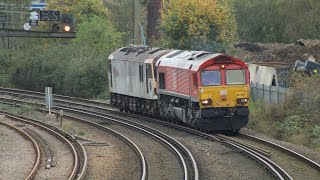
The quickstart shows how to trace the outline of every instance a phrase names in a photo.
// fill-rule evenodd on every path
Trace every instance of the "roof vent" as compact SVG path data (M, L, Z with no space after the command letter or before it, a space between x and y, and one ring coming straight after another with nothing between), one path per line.
M211 53L202 51L198 53L192 53L191 57L187 59L190 60L194 60L198 58L199 58L208 54L209 54Z

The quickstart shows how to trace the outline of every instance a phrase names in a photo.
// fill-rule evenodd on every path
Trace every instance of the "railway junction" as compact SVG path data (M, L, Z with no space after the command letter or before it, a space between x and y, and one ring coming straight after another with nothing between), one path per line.
M63 110L63 118L58 118L54 115L48 116L48 110L43 106L44 98L44 93L33 92L14 89L1 88L2 122L10 123L9 118L25 119L26 122L10 122L12 126L21 130L38 141L42 159L33 175L35 179L50 178L58 178L57 174L61 175L62 179L112 179L116 178L127 179L236 179L299 179L303 177L309 179L317 179L319 175L319 154L292 144L281 142L244 130L239 136L231 137L199 131L187 127L133 114L124 114L112 108L106 103L64 96L53 95L55 106L51 113L58 113ZM18 159L8 162L1 156L1 162L5 162L6 166L1 166L0 171L5 173L1 173L5 179L29 179L28 173L37 158L32 144L26 145L20 144L29 142L17 133L10 133L12 137L7 137L12 129L2 124L1 138L3 143L8 143L8 148L17 149L10 151L15 153L10 155L7 150L2 149L2 152L14 157L18 152L29 159ZM38 139L36 134L44 134L33 126L23 124L33 122L39 123L55 131L63 130L62 135L71 141L82 144L74 149L79 155L77 166L69 160L64 159L72 156L70 150L61 157L59 155L63 145L57 142L60 138L49 137L42 135ZM15 162L19 164L20 173L16 173L16 178L12 177L12 173L4 169L14 166ZM52 166L48 167L48 157L53 157ZM71 177L73 166L77 175ZM15 146L26 146L25 151ZM24 109L25 113L14 114ZM51 171L62 171L65 173L56 173ZM49 151L53 151L52 155L47 155ZM81 151L81 145L86 149ZM29 107L33 111L26 111ZM9 139L16 139L9 143ZM81 172L85 173L80 177ZM62 120L62 124L58 121Z

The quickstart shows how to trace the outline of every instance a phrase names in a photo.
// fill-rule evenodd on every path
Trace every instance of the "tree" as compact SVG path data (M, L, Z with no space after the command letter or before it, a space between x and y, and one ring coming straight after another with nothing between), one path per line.
M311 39L320 38L320 19L318 18L320 14L320 1L316 0L307 0L303 1L299 0L268 0L264 1L258 0L232 0L234 5L238 24L239 24L238 31L241 39L245 41L258 42L282 42L286 43L290 42L294 42L298 39Z
M98 0L81 0L73 1L56 0L49 2L49 9L59 10L63 13L70 13L75 15L77 26L77 34L75 39L42 39L30 40L28 44L21 44L19 50L12 54L12 59L16 65L15 69L11 73L11 79L16 87L22 88L30 90L43 91L44 87L49 86L53 87L54 93L56 93L87 98L96 97L108 91L108 81L107 74L108 68L106 62L108 55L113 51L122 45L122 33L116 31L107 16L107 9L102 6L102 2ZM23 48L28 45L33 48Z
M128 32L132 31L132 23L134 23L129 21L132 21L132 1L124 0L119 0L110 2L106 1L105 3L108 8L108 16L116 29L121 32Z
M105 55L110 53L116 48L114 47L119 47L122 43L122 39L123 33L117 32L108 19L101 17L97 16L93 16L89 21L84 22L79 25L79 30L77 33L77 37L74 41L74 45L81 47L82 46L88 46L92 49L90 50L99 54L101 53Z
M103 17L107 18L108 17L108 13L107 9L103 6L102 0L52 0L48 2L49 8L49 9L53 9L60 10L62 14L63 13L67 13L74 14L76 21L76 23L80 24L85 21L95 16Z
M30 0L2 0L2 3L5 4L15 4L17 6L21 6L22 7L29 4L30 2Z
M170 48L174 47L184 49L198 49L217 50L218 46L227 45L237 40L237 24L233 12L232 7L227 1L221 0L204 0L200 1L196 0L164 0L164 5L161 13L162 21L160 26L163 37L162 37L164 45Z

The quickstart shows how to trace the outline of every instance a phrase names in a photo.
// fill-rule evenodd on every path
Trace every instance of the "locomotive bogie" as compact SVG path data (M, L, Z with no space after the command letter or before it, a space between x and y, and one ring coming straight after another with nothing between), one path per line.
M140 98L129 96L113 93L111 95L111 100L110 102L112 106L117 108L121 111L136 113L154 116L158 116L159 112L158 111L158 104L157 100L153 100Z

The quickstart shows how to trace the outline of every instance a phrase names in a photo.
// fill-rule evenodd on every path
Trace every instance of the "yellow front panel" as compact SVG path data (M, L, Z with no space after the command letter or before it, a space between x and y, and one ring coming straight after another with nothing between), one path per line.
M249 85L233 85L231 86L214 86L200 87L200 93L199 91L200 97L200 106L201 108L212 107L225 107L244 106L248 106L249 104L250 103L241 104L237 104L237 98L249 98L250 93L250 89ZM212 101L212 105L202 105L201 100L205 100L207 99L211 99Z

